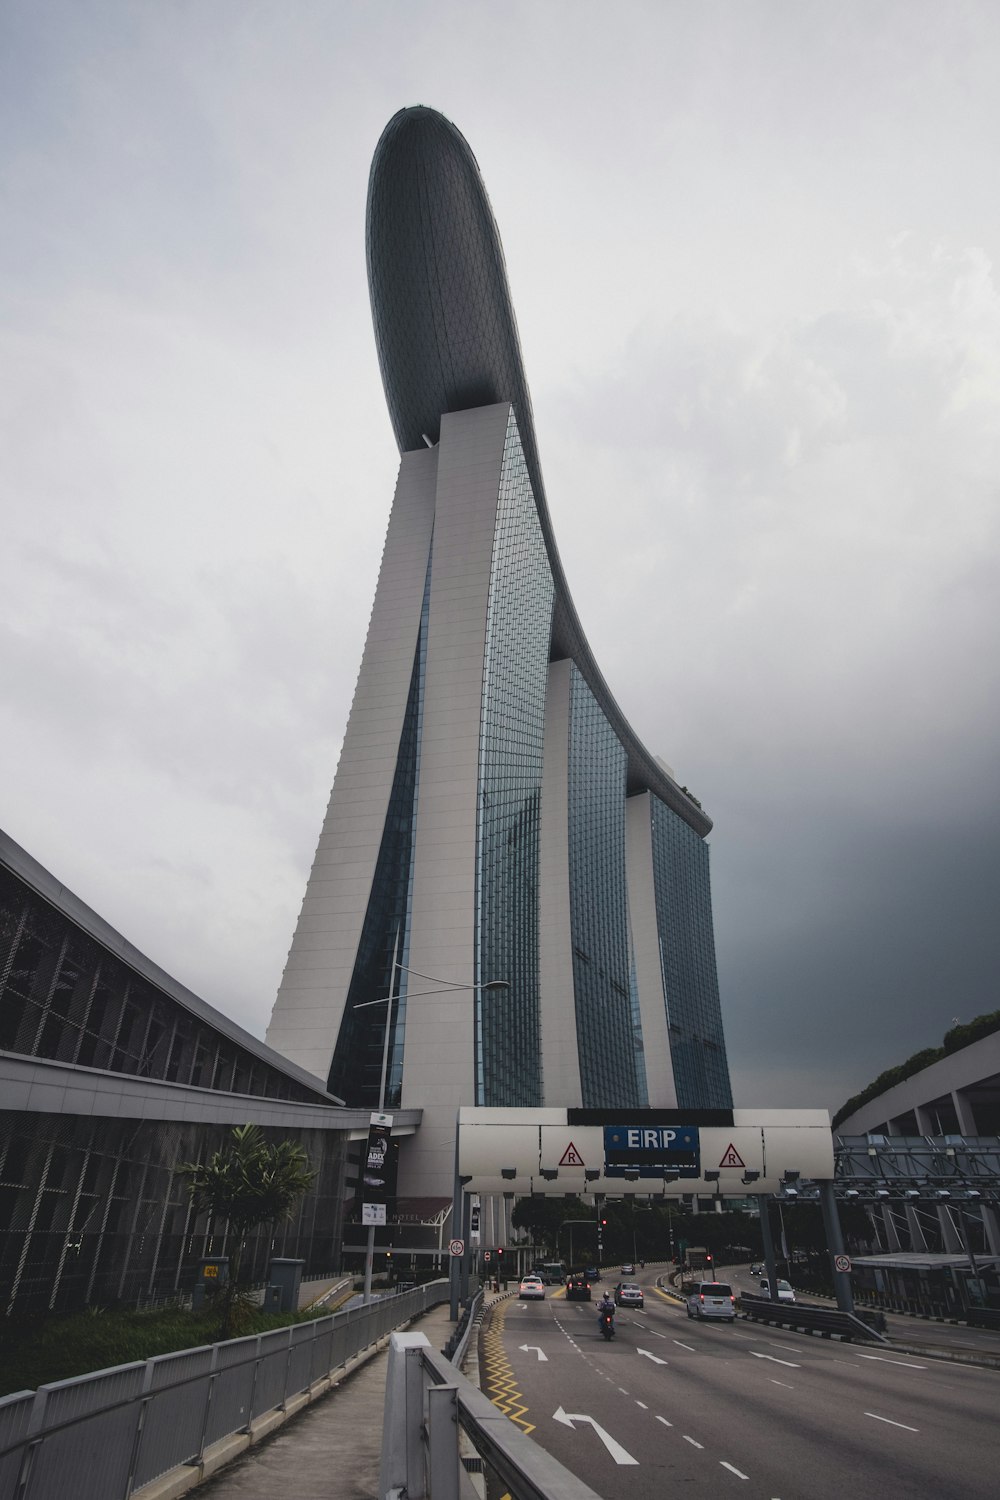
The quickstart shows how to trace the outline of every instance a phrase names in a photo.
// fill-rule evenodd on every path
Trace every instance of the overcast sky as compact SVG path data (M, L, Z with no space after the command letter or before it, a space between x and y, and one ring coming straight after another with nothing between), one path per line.
M401 105L428 103L455 120L477 155L505 244L552 517L577 607L603 672L635 728L710 812L715 919L724 1015L736 1104L836 1107L883 1069L1000 1002L998 523L1000 488L1000 195L1000 10L994 0L827 0L471 3L314 0L1 0L0 12L0 471L3 535L0 605L0 826L151 958L255 1033L263 1035L298 913L357 675L398 463L371 338L364 258L366 175L381 128Z

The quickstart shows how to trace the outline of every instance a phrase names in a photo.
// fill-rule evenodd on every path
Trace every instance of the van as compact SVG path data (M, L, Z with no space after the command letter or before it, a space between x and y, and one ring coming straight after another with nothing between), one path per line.
M687 1314L689 1318L712 1318L734 1322L736 1317L735 1295L730 1284L722 1282L704 1281L696 1284L687 1298Z
M778 1301L796 1302L795 1293L787 1280L778 1277L777 1284ZM769 1282L766 1278L762 1278L759 1285L759 1296L766 1298L770 1298Z

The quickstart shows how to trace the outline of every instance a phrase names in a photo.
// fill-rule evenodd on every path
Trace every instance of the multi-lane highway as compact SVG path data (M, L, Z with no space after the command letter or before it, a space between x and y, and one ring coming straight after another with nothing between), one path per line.
M544 1303L509 1300L496 1307L483 1355L482 1386L538 1442L607 1500L659 1500L674 1493L753 1500L837 1500L872 1494L883 1500L987 1500L1000 1494L1000 1372L755 1326L741 1319L732 1325L688 1320L683 1307L656 1290L652 1276L639 1276L645 1292L645 1311L618 1311L615 1342L602 1340L593 1303L567 1302L561 1289L552 1288Z

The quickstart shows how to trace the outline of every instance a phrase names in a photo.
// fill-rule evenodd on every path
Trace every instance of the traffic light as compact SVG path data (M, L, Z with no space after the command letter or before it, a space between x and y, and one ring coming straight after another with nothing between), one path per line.
M607 1223L607 1219L603 1216L600 1220L600 1224L602 1228L606 1227Z
M706 1253L705 1259L706 1267L710 1267L713 1262L713 1257L711 1253Z
M502 1262L504 1251L503 1247L498 1247L497 1252L497 1256L498 1260Z

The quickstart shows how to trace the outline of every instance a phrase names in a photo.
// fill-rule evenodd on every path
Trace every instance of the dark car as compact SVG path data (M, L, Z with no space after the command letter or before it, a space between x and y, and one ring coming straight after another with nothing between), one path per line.
M584 1273L585 1277L592 1285L601 1280L601 1274L600 1269L596 1266L586 1266Z
M566 1299L591 1301L591 1288L589 1280L582 1274L568 1277L566 1287Z

